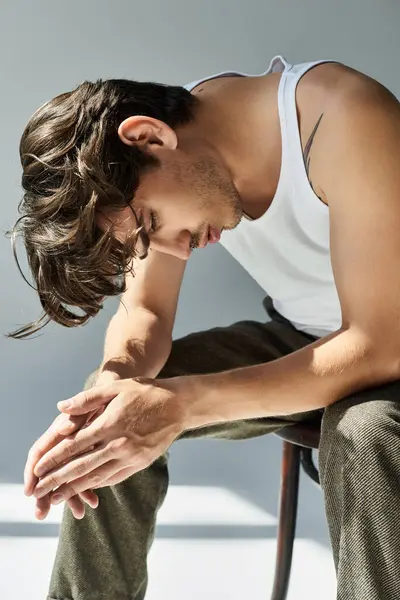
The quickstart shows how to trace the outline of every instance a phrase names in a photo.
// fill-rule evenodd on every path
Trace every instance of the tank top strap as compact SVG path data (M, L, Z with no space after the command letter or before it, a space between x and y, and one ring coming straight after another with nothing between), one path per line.
M201 84L213 79L232 76L253 77L258 77L266 75L270 73L280 72L283 73L289 70L292 66L284 57L280 55L276 55L270 62L268 69L260 74L256 75L240 71L234 70L225 71L214 74L189 83L184 86L188 91L192 91L196 87Z
M296 88L302 76L314 67L320 64L332 62L339 62L332 60L319 60L319 61L290 65L283 73L278 92L278 107L281 127L282 147L282 154L281 175L294 181L299 185L304 191L313 192L307 176L303 155L302 143L299 128L296 98ZM322 204L320 200L316 198L318 205Z

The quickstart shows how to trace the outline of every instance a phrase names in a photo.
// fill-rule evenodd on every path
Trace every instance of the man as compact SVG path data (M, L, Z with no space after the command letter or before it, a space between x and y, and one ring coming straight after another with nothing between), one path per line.
M399 276L400 252L400 103L380 83L340 63L323 61L293 65L276 56L262 77L227 72L182 88L116 80L88 82L42 106L32 117L21 139L24 197L20 227L45 314L39 321L13 334L24 337L51 319L68 327L83 324L100 310L103 297L123 292L121 305L108 327L103 363L82 392L60 407L62 413L30 451L25 472L26 493L37 497L37 518L45 518L52 502L67 500L48 599L82 600L144 599L147 582L146 557L153 538L156 514L168 488L167 451L174 440L204 435L237 439L261 435L291 423L323 416L320 455L320 469L341 600L395 600L400 595L399 476L400 471L399 340L400 295ZM172 331L184 267L193 250L219 240L269 294L269 323L247 321L190 335L172 343ZM84 501L91 506L84 518Z

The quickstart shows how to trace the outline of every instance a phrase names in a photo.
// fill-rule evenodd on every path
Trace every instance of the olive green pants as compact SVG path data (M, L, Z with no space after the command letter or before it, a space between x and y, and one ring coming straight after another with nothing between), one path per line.
M346 397L324 411L319 459L320 474L338 581L338 600L398 600L400 596L400 534L397 528L400 521L400 381ZM76 520L66 505L64 512L58 547L47 600L144 600L148 581L147 555L153 541L157 513L166 495L168 484L167 454L157 460L147 469L114 486L98 490L100 501L98 509L87 508L84 519ZM245 321L229 326L191 334L174 342L172 352L159 377L170 377L187 374L216 372L271 361L303 347L316 339L297 331L274 310L269 303L268 312L273 321L265 323ZM231 439L247 439L276 431L286 424L320 418L322 410L280 418L264 418L226 423L185 432L181 438L208 437Z

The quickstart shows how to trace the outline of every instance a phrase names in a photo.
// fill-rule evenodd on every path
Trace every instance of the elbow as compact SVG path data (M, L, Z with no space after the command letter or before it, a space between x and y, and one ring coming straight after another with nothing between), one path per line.
M345 336L346 342L346 361L353 375L357 370L360 384L371 386L379 385L400 379L400 349L398 344L390 341L394 338L393 333L385 333L385 328L381 328L378 335L376 331L372 334L363 328L353 325L341 329L340 333Z
M394 350L390 351L377 349L375 355L376 353L376 365L379 375L383 378L388 381L392 381L400 379L400 350Z
M380 336L379 340L375 338L371 339L366 354L368 356L372 371L378 384L392 381L400 379L400 349L398 343L390 343L390 339L394 334L389 334L385 336Z

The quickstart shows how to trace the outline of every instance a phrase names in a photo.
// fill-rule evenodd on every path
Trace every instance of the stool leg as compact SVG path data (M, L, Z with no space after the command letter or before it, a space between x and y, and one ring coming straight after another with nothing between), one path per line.
M279 512L276 561L273 590L271 600L286 600L290 576L293 548L295 533L298 501L299 483L300 447L285 441L283 443L283 452L281 472L281 482L279 506Z
M319 474L318 470L315 465L313 459L312 449L308 448L300 448L300 461L303 468L307 475L316 483L320 486L320 481Z

